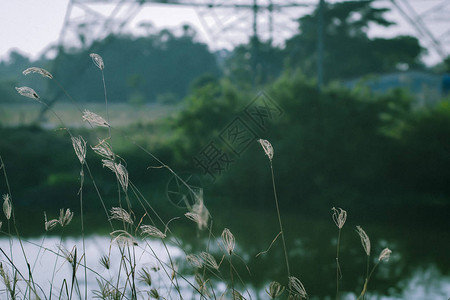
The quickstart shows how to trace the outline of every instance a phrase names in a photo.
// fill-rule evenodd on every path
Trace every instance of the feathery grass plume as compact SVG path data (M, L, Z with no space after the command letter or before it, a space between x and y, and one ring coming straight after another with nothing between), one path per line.
M388 261L392 252L389 248L386 248L382 250L379 256L378 260L379 262L383 260L384 260Z
M362 245L368 257L369 256L370 256L371 245L370 240L368 236L365 232L360 226L356 226L356 230L360 237Z
M115 173L117 179L125 192L127 192L128 186L128 172L125 167L120 163L118 164L110 160L104 159L106 160L102 160L103 166L104 167L106 167Z
M22 72L25 75L27 75L31 73L37 73L44 77L46 77L50 79L53 79L53 77L51 73L46 70L42 68L36 67L32 67L28 68Z
M76 137L73 137L71 138L73 147L77 156L79 160L82 165L85 163L86 151L86 141L80 136Z
M5 215L5 217L9 220L10 220L12 211L12 205L9 194L4 194L3 197L4 202L3 203L3 211Z
M138 272L140 280L145 283L150 287L152 284L152 280L151 275L148 269L146 268L142 268L142 270Z
M204 264L214 269L218 270L219 268L219 266L216 261L214 257L209 253L205 252L201 252L200 256L203 261Z
M151 225L140 225L141 233L143 235L151 236L163 239L167 236L157 228Z
M357 300L364 299L367 292L368 286L368 284L372 275L377 267L381 261L386 260L386 262L389 258L392 252L390 249L386 248L382 250L379 256L378 260L370 272L370 273L367 271L368 272L364 283L363 288L360 294L357 299ZM368 261L369 262L369 258ZM369 267L369 263L368 264Z
M186 260L192 267L197 268L201 268L203 266L202 259L198 257L199 256L192 254L190 254L186 256Z
M279 283L275 281L272 281L269 286L269 290L265 290L271 299L274 299L280 296L284 292L285 288Z
M235 240L234 236L227 227L223 231L221 236L222 238L223 243L229 255L231 255L234 249L235 245Z
M208 223L209 217L210 215L208 210L204 204L203 195L203 189L200 188L199 190L193 191L194 195L195 201L194 205L191 207L190 212L186 213L185 214L186 217L191 220L197 223L199 229L202 230L206 228Z
M334 206L332 209L333 213L332 218L338 228L341 229L344 225L346 221L347 216L347 212L344 210L340 208L337 208L337 210Z
M15 88L20 95L33 99L40 99L40 98L36 92L32 88L23 86L25 87L15 87Z
M90 56L92 59L94 63L99 69L103 70L104 68L104 64L103 60L101 56L95 53L91 53Z
M93 147L91 147L94 152L103 157L110 160L114 160L115 156L115 154L113 153L111 145L105 140L100 140L99 138L99 144Z
M126 223L132 224L134 223L132 219L130 214L125 210L123 208L117 207L113 207L112 209L111 207L110 213L111 215L109 219L112 220L114 219L122 221Z
M347 216L347 212L341 208L337 208L337 210L334 206L332 209L333 213L332 218L339 230L338 233L337 245L336 250L336 299L339 299L339 281L342 277L341 270L339 262L339 254L340 242L341 230L344 225L346 221Z
M131 234L124 230L117 230L110 233L110 234L113 238L114 239L110 242L113 244L113 243L117 243L120 246L137 246L138 244Z
M95 125L102 127L110 127L110 124L103 118L97 114L94 113L88 110L85 110L83 113L82 118L83 120Z
M102 265L105 269L109 270L110 268L110 258L108 256L104 255L99 259L100 265Z
M262 139L258 139L257 142L259 142L264 150L266 155L268 156L269 160L272 160L274 153L273 147L272 146L269 141Z
M293 276L289 276L291 277L288 277L289 281L289 292L295 296L299 296L301 298L308 298L308 296L305 289L303 285L299 279Z
M45 211L44 213L44 217L45 221L44 226L46 231L50 231L51 230L59 224L59 220L55 219L53 219L49 221L47 220L47 216Z
M186 217L187 218L193 221L198 224L199 228L200 228L203 223L201 216L196 213L189 212L184 214Z
M67 226L71 221L73 217L74 213L69 210L71 209L67 209L64 214L64 209L60 209L60 213L59 222L63 228L64 227Z

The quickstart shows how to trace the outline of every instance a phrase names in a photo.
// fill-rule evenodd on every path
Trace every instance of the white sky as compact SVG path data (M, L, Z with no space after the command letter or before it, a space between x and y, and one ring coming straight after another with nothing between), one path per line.
M58 40L66 11L68 0L0 0L0 59L6 58L11 49L15 49L36 59L51 43L55 44ZM208 43L214 48L218 48L217 43L221 42L221 39L212 39L201 25L199 18L195 10L190 8L172 7L161 5L152 5L151 7L147 6L137 15L132 24L136 24L143 20L148 20L154 24L157 28L165 27L174 28L186 23L193 25L197 29L200 40ZM396 14L392 14L388 17L395 19L400 25L389 30L373 28L370 33L373 35L392 36L400 33L405 34L414 34L414 30L403 20ZM427 63L435 63L440 60L437 55L431 52L425 59ZM235 37L241 42L247 41L245 35ZM250 33L251 27L241 30ZM247 18L249 22L251 21L251 13ZM246 18L244 13L242 18Z

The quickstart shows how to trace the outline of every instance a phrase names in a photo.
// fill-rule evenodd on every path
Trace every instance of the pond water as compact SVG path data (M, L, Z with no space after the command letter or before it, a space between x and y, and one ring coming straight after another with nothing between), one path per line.
M18 240L4 238L0 239L0 247L2 251L0 259L3 268L10 278L12 274L12 263L20 272L17 293L19 299L25 298L23 294L30 291L20 276L28 278L27 263L24 259L25 255L31 268L36 289L42 299L50 299L50 289L54 299L68 299L67 294L72 295L72 299L85 299L85 286L87 286L88 299L95 297L99 287L98 281L111 282L121 288L125 287L124 272L122 267L121 281L116 283L122 255L129 257L136 263L136 274L141 274L143 268L147 269L152 279L151 288L138 278L136 280L139 299L149 299L147 292L154 288L167 299L181 299L180 294L185 299L200 299L191 284L196 285L192 270L186 262L184 251L170 242L165 247L160 240L138 240L134 246L127 248L133 251L122 254L117 244L111 244L111 238L103 236L91 236L85 239L87 271L87 281L85 278L83 266L79 266L76 272L76 288L71 291L72 275L72 266L66 259L69 253L75 254L77 248L77 260L84 264L82 238L74 238L43 237ZM391 288L392 295L386 296L377 292L376 287L378 280L368 287L373 289L366 299L396 300L401 299L417 300L428 299L448 299L450 295L450 276L443 274L437 265L429 264L427 266L415 268L412 272L398 280ZM250 254L241 252L246 248L237 244L236 249L250 269L254 266L253 277L243 294L246 299L269 299L263 290L274 275L269 271L260 271L255 266ZM171 283L170 258L174 263L179 273L176 277L181 291L179 295ZM227 287L211 275L211 281L214 285L217 300ZM307 291L316 289L317 282L308 278L308 272L302 272ZM7 290L2 279L0 285L0 299L7 299ZM379 267L382 276L396 274L385 265ZM340 299L357 299L354 292L342 292ZM99 261L105 256L110 257L110 270L106 269ZM334 295L327 296L311 294L309 299L334 299ZM239 269L240 259L236 255L236 269L245 275L245 271ZM227 272L229 266L224 262L220 268ZM195 246L185 244L185 248L194 251ZM398 253L392 257L393 262L400 260ZM302 241L297 240L296 244L301 248ZM296 253L291 251L290 256L295 258ZM273 256L279 256L278 252L274 251ZM319 278L318 282L329 279ZM319 261L314 261L315 265L319 265ZM326 282L324 286L334 284ZM238 290L244 289L236 285ZM208 298L215 298L212 294ZM347 271L343 266L343 272ZM229 299L227 295L223 299Z

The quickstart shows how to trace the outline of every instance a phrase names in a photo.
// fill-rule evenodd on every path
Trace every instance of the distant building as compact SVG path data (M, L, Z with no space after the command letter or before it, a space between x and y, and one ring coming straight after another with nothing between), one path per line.
M427 106L434 105L442 99L450 94L450 74L439 75L416 71L411 71L407 72L400 72L381 75L375 75L346 82L345 85L351 88L360 85L369 87L372 92L379 93L384 93L395 88L402 88L409 91L411 94L417 101L416 105L423 106Z

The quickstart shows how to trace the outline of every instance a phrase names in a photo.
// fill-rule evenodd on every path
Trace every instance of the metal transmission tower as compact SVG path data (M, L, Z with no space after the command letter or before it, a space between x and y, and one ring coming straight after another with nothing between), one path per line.
M427 48L432 50L442 59L443 59L450 55L450 0L390 0L393 6L415 31L417 36Z
M309 12L315 7L317 0L288 1L284 0L143 0L70 0L67 9L64 23L60 34L59 45L85 46L95 40L104 38L110 34L122 32L131 21L143 10L152 5L167 5L168 9L181 6L195 9L201 24L208 35L209 43L214 49L231 48L239 43L246 43L249 35L264 41L281 43L296 31L295 19L304 14Z
M298 26L296 20L301 16L312 11L317 4L317 0L290 1L282 0L235 0L233 4L228 0L211 0L207 6L199 6L196 10L200 20L211 41L216 49L229 48L238 44L248 42L243 35L243 33L248 33L246 37L250 36L264 42L281 44L288 38L295 34Z
M103 38L112 33L119 33L131 19L140 11L143 1L109 1L87 0L69 0L63 25L58 42L59 46L65 46L69 45L78 46L84 46L89 44L94 40ZM113 4L113 6L109 5L105 8L105 4Z

